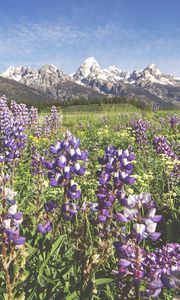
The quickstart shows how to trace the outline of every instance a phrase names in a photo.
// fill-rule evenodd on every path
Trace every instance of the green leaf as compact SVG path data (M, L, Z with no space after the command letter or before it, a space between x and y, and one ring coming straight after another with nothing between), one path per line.
M42 275L42 278L49 283L53 285L54 285L55 281L54 283L54 280L52 280L46 276L44 275Z
M64 238L63 234L62 236L59 236L55 241L52 246L50 253L49 253L44 261L41 265L39 270L38 279L39 283L41 284L40 280L45 268L46 268L46 266L48 262L53 255L56 251L59 247L60 248L62 243L64 239Z
M72 294L66 297L66 300L70 300L79 299L78 295L76 291L75 290Z
M96 279L95 282L97 286L106 284L111 282L114 280L111 278L98 278L100 279Z
M34 298L34 296L36 292L36 288L35 286L31 293L27 299L28 300L33 300Z

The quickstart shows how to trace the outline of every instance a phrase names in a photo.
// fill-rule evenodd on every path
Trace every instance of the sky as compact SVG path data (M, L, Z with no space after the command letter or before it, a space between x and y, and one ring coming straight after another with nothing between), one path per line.
M149 64L154 63L159 67L162 72L173 74L180 77L180 0L174 0L63 0L7 0L5 1L0 1L0 72L4 71L10 65L21 65L39 68L46 63L55 65L66 73L73 73L85 59L90 56L94 56L101 66L105 68L113 64L121 69L129 71L144 69Z

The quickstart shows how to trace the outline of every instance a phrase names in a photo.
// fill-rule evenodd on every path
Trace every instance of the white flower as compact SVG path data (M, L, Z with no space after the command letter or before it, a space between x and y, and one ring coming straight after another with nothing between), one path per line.
M134 226L133 226L137 234L143 235L144 231L145 233L145 228L146 228L144 224L140 224L136 223L138 224L134 224Z
M75 151L72 147L69 151L69 153L72 157L75 153Z
M124 215L126 218L133 219L136 215L137 217L138 211L138 209L129 209L125 207L124 210Z
M147 192L144 192L140 193L139 197L140 195L140 200L144 203L149 203L151 200L151 194Z
M147 219L145 223L146 223L146 231L149 233L154 233L156 231L157 223L156 223L149 219Z
M5 198L10 201L13 200L14 200L15 196L16 196L17 192L15 192L11 189L9 188L5 188Z
M6 230L11 229L11 219L7 219L3 221L2 224L3 226Z
M128 158L125 158L122 160L125 167L128 163L129 163L127 159Z
M76 163L75 166L75 168L77 171L80 170L81 167L79 163Z
M8 214L10 215L14 215L17 211L17 207L18 209L17 204L13 204L15 205L10 206L8 210Z
M154 217L156 212L156 208L152 208L150 209L149 209L148 213L148 217Z

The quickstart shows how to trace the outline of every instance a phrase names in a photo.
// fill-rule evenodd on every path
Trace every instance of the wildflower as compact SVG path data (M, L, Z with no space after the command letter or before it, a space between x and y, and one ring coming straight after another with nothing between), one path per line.
M113 208L115 200L121 200L122 196L123 186L127 184L128 185L132 185L136 179L130 175L133 173L133 166L132 162L135 158L135 155L127 149L128 150L116 149L113 145L109 145L105 150L104 156L98 159L98 160L102 167L97 173L97 175L99 178L99 184L98 189L96 193L98 200L99 205L99 209L98 222L103 223L107 221L108 219L113 217ZM117 215L115 217L118 221L123 216ZM124 221L127 218L123 217Z
M75 181L75 178L83 176L85 173L85 167L80 164L80 162L86 161L88 156L87 151L81 151L79 147L80 145L80 140L72 135L69 131L67 131L62 141L58 141L53 145L50 146L49 151L49 155L52 160L45 160L44 165L49 170L48 175L49 181L51 187L62 187L64 190L64 203L62 207L62 214L65 219L72 219L78 210L78 204L72 201L78 200L81 196L81 191L78 185Z
M17 193L12 190L9 188L5 188L4 192L5 202L7 209L5 213L2 217L2 228L6 236L6 242L12 242L16 246L20 246L24 245L26 239L25 238L20 236L20 225L22 224L23 220L23 214L22 212L18 212L18 206L15 199L14 198Z
M146 133L149 126L149 123L144 121L145 120L139 119L138 120L134 121L136 120L131 120L130 124L131 126L135 131L136 143L139 144L140 148L142 148L144 144L147 144L147 137Z
M42 223L38 224L37 229L38 232L43 234L47 233L52 230L52 222L50 222L49 220L44 224L40 224Z
M165 154L166 155L172 159L177 159L177 156L176 155L171 148L165 137L161 136L155 136L154 139L154 145L157 152L157 153L161 154Z

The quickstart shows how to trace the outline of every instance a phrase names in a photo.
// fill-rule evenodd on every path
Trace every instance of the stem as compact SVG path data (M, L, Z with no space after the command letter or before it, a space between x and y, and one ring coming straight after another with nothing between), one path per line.
M14 158L12 164L12 169L11 182L11 186L13 187L14 180L15 172L15 164L16 160Z
M12 300L12 289L10 279L9 270L9 266L7 264L7 257L6 240L6 235L4 231L3 230L2 237L2 256L5 279L7 292L8 294L8 299L11 300ZM5 217L6 202L5 193L5 184L3 179L2 201L2 222L4 221ZM3 171L2 172L3 174Z
M84 276L84 272L86 264L85 258L86 248L85 250L86 240L86 228L87 224L86 219L86 210L85 208L83 221L82 236L82 241L81 245L82 249L82 254L81 252L82 258L81 272L81 276L80 293L80 299L82 299L83 300L84 296L84 287L86 284Z
M138 272L140 268L140 264L139 260L140 250L139 246L136 246L136 266L137 272ZM139 284L139 283L135 284L134 283L135 295L135 299L138 300L140 299Z
M36 205L36 226L38 222L39 208L41 198L42 190L41 184L42 180L41 181L41 176L38 172L37 186L37 190Z
M135 285L135 298L136 300L140 300L139 286L139 283L136 287Z
M10 276L9 273L8 268L4 267L5 274L6 286L7 291L8 295L8 300L12 300L13 299L12 296L12 289L10 280ZM3 258L4 260L4 255Z

